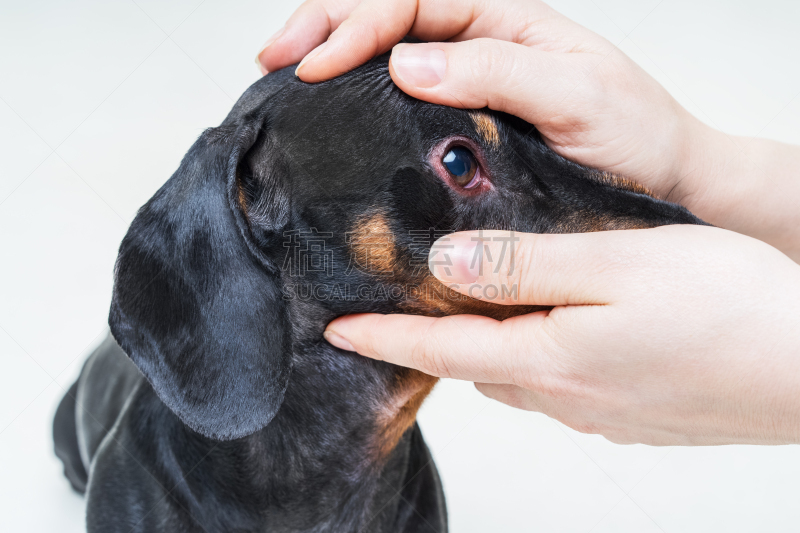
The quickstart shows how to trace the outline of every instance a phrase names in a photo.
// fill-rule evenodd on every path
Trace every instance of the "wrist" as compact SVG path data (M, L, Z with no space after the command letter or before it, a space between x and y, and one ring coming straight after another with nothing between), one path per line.
M753 180L747 179L748 171L743 168L745 162L751 164L743 154L743 148L751 140L728 135L705 124L687 113L681 150L682 157L667 200L679 203L710 224L754 236L751 232L742 230L741 223L742 215L752 209L753 194L758 194L758 190L753 190Z
M672 191L666 199L680 203L700 218L714 225L753 237L768 243L777 248L797 262L800 262L800 239L795 230L800 224L800 211L796 206L800 193L800 180L796 179L800 165L800 148L769 140L732 136L716 130L691 117L694 123L687 127L678 174L673 180Z
M728 196L729 191L720 181L736 147L726 135L705 124L684 110L684 115L679 133L678 163L673 170L668 188L664 193L664 198L679 203L703 219L713 223L711 219L715 219L720 206L731 200Z

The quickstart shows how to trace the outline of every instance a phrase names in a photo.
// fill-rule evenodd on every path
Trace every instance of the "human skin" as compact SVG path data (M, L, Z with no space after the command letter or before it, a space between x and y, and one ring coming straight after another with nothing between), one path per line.
M440 280L467 294L472 284L519 284L519 299L509 303L554 306L553 310L502 321L473 316L437 317L354 315L330 323L325 337L335 346L440 376L474 381L482 393L519 408L541 411L581 431L601 434L615 442L659 444L800 443L800 303L800 258L800 208L800 149L772 141L731 137L707 127L688 113L658 84L613 45L537 1L461 0L311 0L299 8L279 35L260 52L257 61L263 73L303 60L296 74L310 83L334 77L389 49L407 34L435 43L394 46L389 70L398 87L417 98L454 107L489 108L512 113L536 125L550 148L569 159L636 180L662 198L679 202L719 228L684 226L578 235L523 235L516 252L517 270L475 279L464 266L455 280L433 270ZM471 255L469 233L450 236L455 260Z
M495 265L484 263L481 276L470 275L470 232L450 235L451 277L435 267L435 276L460 292L480 297L488 285L518 289L518 298L494 303L553 305L553 310L498 321L484 317L463 315L440 318L396 315L353 315L330 323L325 337L336 346L438 376L474 381L482 393L515 407L542 412L582 432L601 434L613 442L659 445L692 445L800 442L800 358L797 351L800 344L800 268L778 250L758 240L714 227L668 226L653 229L566 235L519 235L513 262L506 257L495 274ZM502 242L492 242L483 257L500 257Z

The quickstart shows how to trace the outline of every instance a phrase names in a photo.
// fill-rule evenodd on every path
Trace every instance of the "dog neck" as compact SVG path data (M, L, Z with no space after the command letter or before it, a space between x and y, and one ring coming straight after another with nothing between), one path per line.
M213 489L207 486L199 490L214 497L246 504L247 510L280 531L282 526L291 531L383 531L396 520L399 506L404 505L403 489L418 472L427 469L435 470L414 424L417 410L437 379L420 373L338 350L321 339L320 330L314 335L305 327L294 338L292 373L282 406L268 426L245 438L227 442L207 441L216 470L233 472L235 483ZM427 458L420 465L420 448Z

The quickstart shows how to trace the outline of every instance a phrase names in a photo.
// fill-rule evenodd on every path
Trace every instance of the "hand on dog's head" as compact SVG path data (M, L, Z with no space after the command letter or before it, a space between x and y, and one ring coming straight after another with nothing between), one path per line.
M206 131L191 148L174 175L139 212L121 246L109 322L115 338L148 379L163 402L191 428L214 439L232 439L253 433L268 424L280 407L291 370L292 353L302 337L320 339L326 321L349 312L406 312L436 315L475 312L500 319L532 310L472 301L439 285L426 268L431 243L443 234L459 230L502 229L540 233L593 231L701 222L681 207L652 198L640 187L566 161L547 149L531 125L499 113L451 109L414 100L393 86L384 56L339 78L311 86L300 81L287 69L268 75L249 88L220 126ZM289 315L292 304L315 315L300 323Z

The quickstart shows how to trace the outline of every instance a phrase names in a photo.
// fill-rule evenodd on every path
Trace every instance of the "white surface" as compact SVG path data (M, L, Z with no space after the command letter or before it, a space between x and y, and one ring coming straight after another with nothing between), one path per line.
M0 531L83 532L83 500L71 492L51 449L50 424L57 402L77 374L86 355L104 334L116 249L137 207L173 172L182 156L203 128L218 124L239 94L258 77L252 58L263 41L280 27L297 3L262 0L132 0L5 1L0 6L0 363ZM734 447L687 449L613 445L600 437L579 434L540 415L515 411L483 398L468 383L441 383L419 415L444 480L453 533L497 531L614 532L798 531L800 522L800 447ZM657 78L694 114L729 133L765 136L800 144L800 3L793 0L751 2L724 0L557 0L551 5L615 42Z

